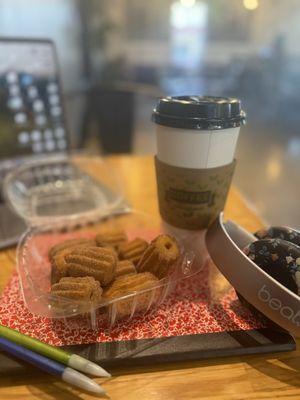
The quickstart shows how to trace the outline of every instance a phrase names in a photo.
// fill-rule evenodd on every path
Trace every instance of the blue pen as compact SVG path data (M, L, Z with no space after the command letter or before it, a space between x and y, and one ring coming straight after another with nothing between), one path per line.
M81 373L71 368L50 359L32 351L17 344L7 339L0 337L0 348L4 351L41 369L42 370L55 376L59 376L64 381L78 387L96 394L105 394L104 389L92 380Z

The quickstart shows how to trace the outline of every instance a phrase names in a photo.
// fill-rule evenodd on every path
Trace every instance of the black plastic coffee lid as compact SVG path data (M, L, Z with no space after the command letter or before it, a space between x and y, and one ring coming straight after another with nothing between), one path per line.
M196 96L185 96L163 97L158 100L156 107L153 111L152 118L156 124L177 128L186 129L209 130L222 129L237 127L245 123L246 114L241 110L241 102L238 98L206 96Z

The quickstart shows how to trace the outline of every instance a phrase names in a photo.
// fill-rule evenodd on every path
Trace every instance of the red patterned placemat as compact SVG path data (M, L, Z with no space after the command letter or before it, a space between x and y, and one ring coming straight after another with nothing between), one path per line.
M255 316L240 303L233 288L229 286L227 282L219 277L219 273L213 265L207 263L203 269L196 275L181 282L160 308L149 312L143 316L138 316L126 323L119 322L110 330L104 327L94 331L87 327L85 320L73 321L69 320L67 324L58 320L52 320L34 315L26 309L20 291L16 272L2 294L0 308L0 323L53 345L66 345L137 339L147 339L157 337L164 337L195 334L211 333L262 328L266 326L266 322Z

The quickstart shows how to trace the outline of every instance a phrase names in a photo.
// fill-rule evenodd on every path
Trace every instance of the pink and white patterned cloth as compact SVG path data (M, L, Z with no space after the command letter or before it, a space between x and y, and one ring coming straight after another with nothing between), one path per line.
M19 287L18 277L15 272L3 293L0 304L0 323L48 343L52 345L69 345L116 341L185 335L223 332L226 331L247 330L266 327L266 322L253 314L240 303L233 288L224 280L216 279L219 273L213 265L207 264L198 274L180 282L174 292L170 295L159 309L149 311L146 315L138 316L128 322L118 322L110 329L104 326L94 331L88 327L85 320L70 320L66 323L60 320L52 320L34 315L28 311L24 303Z

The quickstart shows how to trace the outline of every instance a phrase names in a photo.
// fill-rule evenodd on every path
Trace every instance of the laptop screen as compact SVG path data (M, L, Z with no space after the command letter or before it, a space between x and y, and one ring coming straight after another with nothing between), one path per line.
M24 156L62 152L68 147L60 85L55 51L53 43L49 41L13 40L0 40L0 161Z

